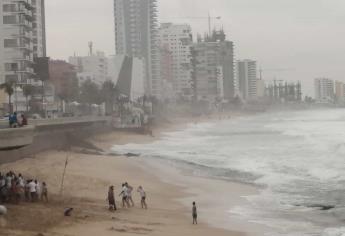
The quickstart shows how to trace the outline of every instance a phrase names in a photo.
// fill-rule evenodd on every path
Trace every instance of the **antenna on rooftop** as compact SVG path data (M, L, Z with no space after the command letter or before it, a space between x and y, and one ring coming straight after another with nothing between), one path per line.
M89 48L89 56L92 56L93 54L93 43L91 40L88 44Z

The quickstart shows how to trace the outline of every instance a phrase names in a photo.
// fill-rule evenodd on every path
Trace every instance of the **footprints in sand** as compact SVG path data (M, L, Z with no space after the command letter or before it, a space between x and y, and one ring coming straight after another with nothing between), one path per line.
M129 226L125 226L120 228L112 227L110 229L111 231L115 231L121 233L127 233L142 234L146 234L153 231L153 230L148 228L142 227Z
M154 222L149 222L145 224L145 223L127 220L125 219L120 219L116 217L112 217L112 219L122 224L121 225L121 226L116 227L116 226L111 227L109 230L121 233L143 234L147 234L153 231L154 231L151 227L157 226L161 226L163 225L162 223Z

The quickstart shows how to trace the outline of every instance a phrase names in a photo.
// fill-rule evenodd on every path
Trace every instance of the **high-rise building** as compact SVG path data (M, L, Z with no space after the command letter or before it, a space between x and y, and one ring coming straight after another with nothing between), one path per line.
M20 92L19 85L32 84L40 85L33 80L38 78L34 71L35 58L46 57L45 17L44 0L0 0L0 83L9 82L13 82L15 85L15 90ZM16 105L16 109L19 109L17 102L17 95L15 98Z
M256 99L257 97L257 65L256 61L250 60L246 59L248 60L238 60L236 64L236 76L238 83L239 87L239 91L241 95L244 100L249 100Z
M329 102L333 102L334 98L334 81L330 79L326 78L317 78L314 80L315 92L315 99L319 102L325 103Z
M234 78L234 47L233 42L225 40L225 35L223 31L215 31L212 37L205 38L204 42L200 39L192 46L192 56L193 60L192 62L194 69L192 81L194 81L192 85L198 98L208 98L208 100L212 100L216 98L225 99L230 99L234 98L235 94L236 82Z
M157 97L161 97L161 87L160 68L159 53L158 36L157 13L157 0L114 0L115 35L116 54L128 56L141 59L144 58L145 66L144 64L146 74L145 83L145 91L147 95L152 95Z
M190 26L186 24L180 24L180 25L169 23L162 23L159 32L159 37L161 56L161 71L162 79L166 82L171 82L174 91L176 96L181 95L186 95L191 94L191 72L192 68L190 67L191 59L191 49L193 42L192 34L192 30Z

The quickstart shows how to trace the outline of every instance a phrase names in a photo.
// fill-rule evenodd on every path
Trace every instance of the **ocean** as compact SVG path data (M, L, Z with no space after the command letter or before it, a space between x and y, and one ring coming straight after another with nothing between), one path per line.
M133 153L140 154L140 158L158 158L190 167L196 175L221 179L254 185L260 189L259 194L247 197L249 204L228 209L229 214L244 220L266 225L273 228L267 235L295 235L345 236L345 110L341 109L328 110L296 111L277 112L198 124L191 124L187 129L163 134L162 138L150 144L131 144L114 147L114 151L122 153Z

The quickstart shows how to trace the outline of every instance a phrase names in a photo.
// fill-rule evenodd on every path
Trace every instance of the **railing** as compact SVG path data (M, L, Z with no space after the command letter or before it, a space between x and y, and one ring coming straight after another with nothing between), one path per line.
M60 125L67 124L85 123L96 122L111 122L112 118L108 116L106 117L84 116L86 117L70 117L66 118L46 119L28 119L29 125L36 126ZM9 121L7 120L3 120L1 121L0 122L0 129L8 128L9 126Z

